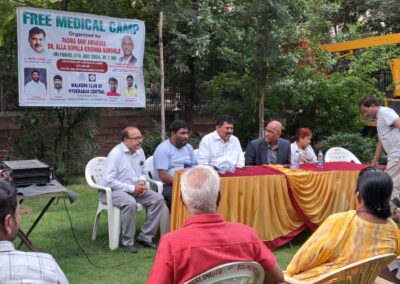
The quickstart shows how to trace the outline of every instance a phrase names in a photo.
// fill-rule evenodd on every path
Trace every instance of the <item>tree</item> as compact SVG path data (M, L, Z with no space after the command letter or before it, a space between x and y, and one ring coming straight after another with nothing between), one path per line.
M400 32L400 17L399 13L400 9L400 2L396 0L367 0L368 14L366 17L366 24L370 31L375 31L387 33L393 33Z

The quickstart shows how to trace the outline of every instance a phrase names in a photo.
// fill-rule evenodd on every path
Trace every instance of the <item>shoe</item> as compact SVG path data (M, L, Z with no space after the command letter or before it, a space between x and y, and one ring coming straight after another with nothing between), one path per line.
M137 242L146 247L153 249L158 249L158 245L153 242L149 242L138 239L136 239L136 243Z
M122 245L122 249L127 252L132 253L137 253L138 250L135 245L129 246Z

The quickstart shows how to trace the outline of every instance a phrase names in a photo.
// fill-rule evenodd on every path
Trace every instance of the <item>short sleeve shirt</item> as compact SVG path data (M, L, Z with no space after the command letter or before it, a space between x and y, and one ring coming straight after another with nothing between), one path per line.
M160 180L158 170L167 170L169 175L172 177L174 176L176 170L183 169L187 166L191 166L197 164L197 160L195 157L193 149L191 145L187 144L183 147L179 149L172 144L168 138L158 146L155 151L153 156L154 166L154 179Z
M397 120L400 119L397 113L393 109L386 107L379 107L377 113L377 128L379 139L382 144L384 149L387 154L389 161L400 161L400 129L393 127L393 123Z

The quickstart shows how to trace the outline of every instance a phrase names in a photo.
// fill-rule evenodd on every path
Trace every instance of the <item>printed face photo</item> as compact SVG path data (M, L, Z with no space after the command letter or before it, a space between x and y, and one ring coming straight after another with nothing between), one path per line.
M57 78L54 78L53 82L54 84L54 88L57 90L61 90L62 88L62 78L60 77L55 77Z
M118 85L118 83L114 81L109 80L111 81L109 83L111 93L112 92L116 92Z
M40 78L40 73L38 71L34 71L30 74L32 75L32 80L36 82L38 82Z
M29 43L31 47L34 51L38 53L42 53L44 51L45 37L43 33L36 33L38 34L34 34L29 37Z
M122 39L121 43L121 47L123 51L124 56L127 57L132 55L133 50L134 46L132 38L129 36L124 36Z
M133 83L133 78L129 77L127 79L127 85L129 88L132 87Z

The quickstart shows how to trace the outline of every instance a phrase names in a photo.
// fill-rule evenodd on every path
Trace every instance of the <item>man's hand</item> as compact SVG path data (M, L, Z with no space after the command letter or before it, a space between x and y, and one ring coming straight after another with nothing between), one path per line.
M372 163L371 161L370 166L375 167L378 165L379 165L379 161L374 159L373 161L372 159Z
M133 194L134 195L141 197L142 196L147 192L146 184L144 180L140 180L135 186L135 190Z

